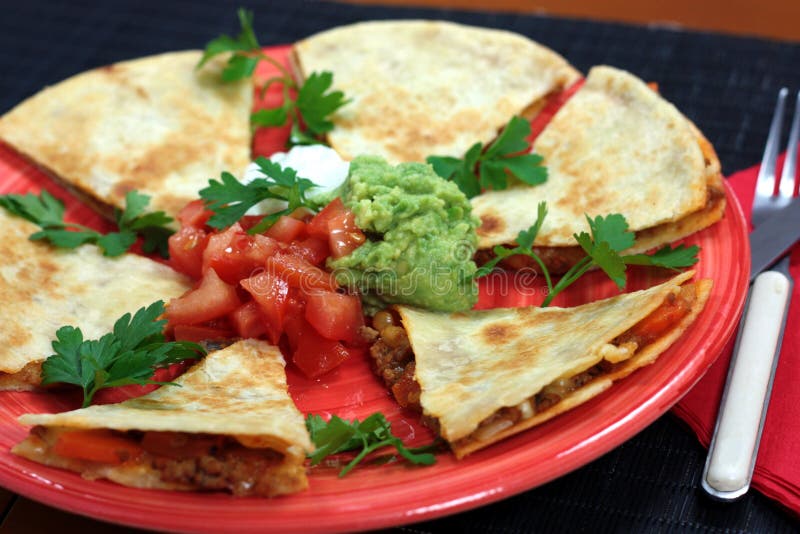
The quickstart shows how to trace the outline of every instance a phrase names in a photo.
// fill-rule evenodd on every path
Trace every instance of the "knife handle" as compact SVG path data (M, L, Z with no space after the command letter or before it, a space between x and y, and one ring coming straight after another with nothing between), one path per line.
M774 371L776 366L790 293L791 283L789 278L777 271L766 271L756 278L753 285L723 394L714 435L711 442L702 483L704 489L712 496L724 500L732 500L744 494L749 488L769 399Z

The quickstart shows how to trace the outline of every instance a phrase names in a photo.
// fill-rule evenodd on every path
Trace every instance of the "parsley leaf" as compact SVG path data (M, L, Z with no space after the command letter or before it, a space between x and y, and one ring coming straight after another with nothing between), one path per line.
M547 181L547 168L541 165L543 158L539 154L521 153L527 150L529 145L526 139L532 132L528 121L518 116L514 116L498 137L484 149L483 143L476 143L468 150L463 159L446 156L429 156L426 160L439 176L455 182L468 198L476 197L482 189L501 190L507 189L509 175L529 185L537 185Z
M668 244L652 254L619 255L619 253L634 246L635 242L635 234L629 231L626 219L620 214L612 214L593 218L586 216L590 231L574 235L575 239L586 255L568 270L554 285L546 265L534 250L533 245L547 214L546 204L543 202L538 205L536 222L528 229L521 231L516 238L517 247L511 248L497 246L493 249L495 257L479 268L475 274L475 278L488 275L504 259L513 255L526 255L535 260L544 276L548 290L548 295L542 303L542 307L548 306L556 296L592 268L600 268L622 290L626 284L626 265L640 265L661 267L673 269L688 267L696 263L699 247L680 245L673 249Z
M147 253L156 252L164 258L168 258L168 239L173 232L167 225L174 220L162 211L145 213L145 210L151 198L147 195L141 194L134 190L127 193L125 199L126 207L124 211L115 209L115 218L121 234L129 234L128 240L137 235L143 237L143 250ZM128 249L134 243L130 240L130 244L123 251Z
M222 75L223 81L233 81L249 77L252 73L258 61L257 57L250 70L250 62L246 61L249 56L237 52L247 52L260 51L260 46L253 30L254 15L252 11L241 8L236 11L242 31L235 38L223 35L207 43L204 53L196 68L201 68L213 57L226 52L236 53L230 57Z
M166 342L162 331L167 321L159 318L164 312L164 301L158 301L140 309L132 316L128 312L117 320L111 332L96 340L84 340L80 329L72 326L61 327L56 333L56 339L51 343L54 353L42 363L42 384L64 383L76 385L82 388L84 397L83 408L90 404L95 393L101 389L134 384L143 385L150 384L171 385L175 384L155 381L150 379L157 368L188 359L198 358L205 354L204 349L197 344L186 342Z
M333 74L327 70L320 73L314 71L298 89L296 107L302 117L307 129L307 134L318 136L332 130L334 125L328 118L333 113L348 102L341 90L330 91L333 84Z
M607 242L612 250L618 252L625 250L633 246L635 241L635 234L628 231L628 224L625 218L620 214L611 214L605 217L599 215L594 219L590 218L587 214L586 218L592 233L595 242Z
M115 217L119 231L103 234L81 224L63 221L65 208L62 202L54 197L46 191L42 191L40 195L28 194L10 194L0 196L0 205L12 214L19 216L40 226L41 230L30 235L31 240L44 240L57 247L71 249L87 243L93 243L100 247L105 256L114 257L123 254L136 242L137 236L144 237L143 248L145 252L157 252L164 258L168 258L168 239L172 232L166 225L173 220L162 211L145 213L150 197L134 191L127 193L125 199L126 207L125 211L115 209Z
M361 422L356 419L350 422L334 415L327 423L319 415L309 414L306 420L306 425L316 449L314 453L310 455L311 465L317 465L328 456L342 452L360 449L359 453L339 472L339 478L343 477L369 454L384 447L394 447L399 455L415 465L431 465L435 463L435 456L431 453L439 447L436 443L427 446L407 449L400 439L391 433L391 425L380 412L371 415Z
M528 256L534 259L539 265L547 280L548 288L551 287L549 273L541 259L532 250L533 244L547 214L547 207L545 202L540 202L537 207L537 218L535 222L529 229L521 231L516 238L517 246L511 249L501 246L496 246L493 250L495 256L476 270L475 278L489 275L497 265L504 259L510 256L519 254Z
M267 216L250 230L251 234L262 232L276 221L280 216L292 213L296 208L304 206L316 208L316 204L305 197L306 192L315 185L312 181L298 176L295 170L289 167L284 167L263 157L258 157L255 162L265 177L256 179L246 185L238 180L230 173L224 171L221 175L221 181L210 180L208 186L198 192L206 205L214 214L207 223L214 228L224 228L232 225L242 217L249 209L263 200L270 199L285 200L288 205L285 209Z
M699 251L699 247L695 245L688 247L682 244L672 248L668 245L664 246L651 255L644 254L628 255L623 257L626 264L633 265L638 265L653 266L672 269L686 268L696 264L698 260L697 255Z
M201 68L213 57L223 53L231 53L221 74L222 81L231 82L251 77L260 61L266 61L278 70L279 75L269 79L261 89L262 96L272 84L281 84L284 102L280 106L254 111L249 119L254 127L276 127L285 125L288 121L291 125L289 145L320 144L322 135L332 130L334 125L329 117L341 107L349 102L342 91L331 89L333 85L333 74L328 71L310 73L304 83L298 84L286 67L274 58L263 52L253 29L253 12L240 8L237 12L241 29L236 38L223 35L207 43L204 53L196 68Z
M0 205L10 213L24 218L29 221L42 227L51 226L58 226L63 223L64 207L63 203L46 191L42 191L41 195L38 196L30 193L24 195L16 194L0 195Z

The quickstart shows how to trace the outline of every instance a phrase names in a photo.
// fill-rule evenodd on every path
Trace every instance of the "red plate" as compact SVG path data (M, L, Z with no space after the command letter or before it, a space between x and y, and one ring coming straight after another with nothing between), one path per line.
M310 489L304 493L277 499L234 498L227 495L138 490L103 481L86 481L76 474L43 466L12 455L8 449L23 439L29 430L15 422L25 412L55 412L69 407L54 394L0 392L0 484L13 491L64 510L127 525L171 531L212 532L234 529L239 532L278 532L365 530L430 519L483 505L535 487L578 468L624 442L668 410L693 386L718 356L735 329L748 285L749 246L746 223L740 206L728 188L728 205L723 221L685 241L702 247L696 276L713 279L714 285L707 307L685 334L650 367L641 369L595 399L543 425L469 456L460 462L446 454L439 455L435 466L414 469L401 463L360 467L341 480L336 466L321 466L310 469ZM417 423L417 416L399 409L364 361L352 361L316 382L304 379L290 367L288 371L291 394L302 412L363 418L379 410L392 421L394 432L413 446L431 441L432 434ZM97 226L99 219L9 149L0 145L0 194L44 187L67 201L71 218ZM517 306L542 300L542 285L536 280L509 279L482 287L481 306ZM598 273L591 273L556 302L561 305L572 305L616 294L614 284ZM635 269L629 278L629 289L645 288L666 278L666 273Z

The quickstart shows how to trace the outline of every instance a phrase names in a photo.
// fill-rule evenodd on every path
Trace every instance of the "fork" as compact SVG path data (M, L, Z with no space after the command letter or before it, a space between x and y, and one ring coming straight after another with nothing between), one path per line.
M736 499L746 493L750 484L763 428L782 340L792 283L788 271L789 259L787 254L771 271L765 271L756 277L749 293L720 406L718 417L702 479L702 488L714 498L727 501ZM783 87L779 93L757 182L752 211L753 226L759 225L792 202L796 176L797 147L800 136L800 92L798 92L787 149L787 154L780 180L776 180L776 165L788 89Z

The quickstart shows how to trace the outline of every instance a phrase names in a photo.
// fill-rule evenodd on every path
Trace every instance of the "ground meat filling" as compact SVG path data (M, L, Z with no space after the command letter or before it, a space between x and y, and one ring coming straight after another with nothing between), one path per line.
M419 401L421 390L414 377L415 366L414 355L407 336L396 313L392 310L384 310L373 316L372 329L366 329L362 336L372 343L370 351L376 374L384 380L401 406L423 412ZM460 441L487 440L497 433L555 405L567 395L603 375L611 373L626 362L613 363L604 359L583 372L571 377L559 379L544 387L540 392L516 406L502 408L481 422L476 430ZM618 347L631 347L634 352L642 349L676 326L690 312L696 296L694 285L686 285L667 295L661 305L649 315L611 342ZM430 418L425 418L428 425L437 430L438 422Z
M166 433L146 433L141 444L149 454L151 466L160 472L161 480L190 486L206 490L226 490L238 496L257 495L269 495L271 487L271 470L282 463L282 453L269 449L248 449L232 439L215 436L195 435L175 433L173 440L185 443L175 451L187 448L187 455L171 454L160 446L154 450L148 450L148 435Z
M415 367L414 355L405 330L400 324L400 319L393 310L383 310L375 314L372 320L373 330L362 337L372 337L374 341L370 350L376 374L382 378L392 392L396 400L402 407L422 411L419 401L421 390L414 377Z
M167 432L115 431L102 429L92 430L56 430L38 425L31 433L41 439L52 453L83 464L85 472L90 473L98 466L116 465L147 466L156 471L162 481L193 489L229 491L238 496L273 496L275 489L286 475L283 469L283 454L272 449L251 449L243 446L235 439L220 435ZM95 440L93 445L81 444L79 448L102 446L110 455L103 461L100 456L85 455L79 450L65 448L60 441L64 433L84 435L82 439Z

